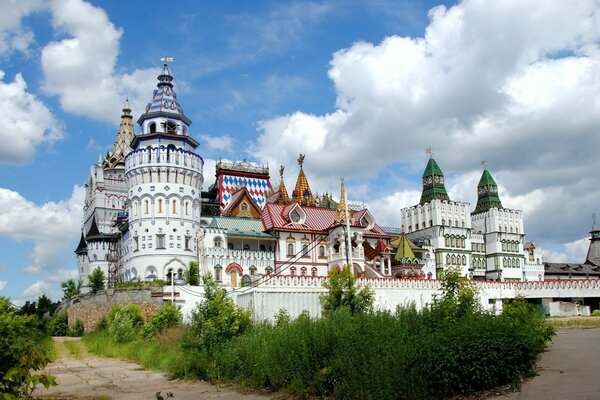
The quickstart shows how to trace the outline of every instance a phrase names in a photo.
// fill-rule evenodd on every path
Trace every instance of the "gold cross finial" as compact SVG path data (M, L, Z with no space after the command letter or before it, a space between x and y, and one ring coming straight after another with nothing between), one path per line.
M305 155L301 154L300 154L298 159L297 160L300 167L301 168L302 168L305 157Z
M426 153L430 155L430 158L432 158L434 153L432 146L428 146L425 151Z

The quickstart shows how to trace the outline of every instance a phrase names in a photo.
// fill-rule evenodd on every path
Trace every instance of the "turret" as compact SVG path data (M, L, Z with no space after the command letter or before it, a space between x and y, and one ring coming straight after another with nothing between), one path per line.
M498 189L496 183L487 169L486 168L483 172L477 188L478 198L476 208L473 214L475 214L486 211L492 208L502 209L503 207L498 195Z
M444 180L444 176L436 161L431 156L422 176L423 188L420 203L422 205L429 202L434 199L437 199L449 201L448 195L446 191Z

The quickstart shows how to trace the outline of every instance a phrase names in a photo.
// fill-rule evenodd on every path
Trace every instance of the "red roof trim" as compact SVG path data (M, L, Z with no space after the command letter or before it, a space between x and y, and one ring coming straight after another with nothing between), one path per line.
M237 263L233 262L228 265L225 271L227 272L225 273L229 273L233 270L236 270L238 273L243 274L243 268Z

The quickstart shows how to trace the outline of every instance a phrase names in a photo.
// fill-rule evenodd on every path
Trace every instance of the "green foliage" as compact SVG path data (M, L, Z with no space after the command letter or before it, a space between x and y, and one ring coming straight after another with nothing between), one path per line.
M102 271L100 267L97 267L88 277L90 289L91 293L96 293L102 290L104 290L105 286L104 282L105 278L104 272Z
M592 311L591 316L598 317L600 316L600 311L599 309L595 309L597 310Z
M166 329L180 326L182 323L182 314L180 308L174 306L170 304L168 304L159 309L159 311L153 316L148 324L143 327L143 334L144 338L148 339L165 330Z
M194 261L190 261L188 267L187 271L185 271L185 279L189 285L196 286L198 286L200 282L200 271L198 262Z
M218 288L214 280L209 274L203 277L205 300L198 305L192 312L191 319L191 330L200 345L207 351L211 353L219 346L241 334L251 325L250 312L235 306L232 300L227 296L227 292L223 288Z
M374 301L374 293L369 287L358 288L356 284L356 279L350 271L349 266L345 266L341 271L329 271L329 281L322 285L330 291L325 295L321 296L321 304L325 312L331 312L341 308L348 308L352 314L371 311Z
M76 319L75 323L71 326L68 332L68 335L74 337L79 337L83 336L84 332L84 326L83 322L79 319Z
M55 336L66 336L68 332L68 314L66 310L56 313L49 322L47 326L47 330L50 335Z
M119 304L113 306L108 316L108 321L109 325L112 323L117 313L124 313L128 315L131 321L133 326L137 328L144 324L144 320L140 306L136 304L128 304L124 306Z
M48 360L44 343L45 336L37 318L31 315L18 315L10 306L7 298L0 297L0 395L4 398L30 398L36 384L47 386L55 384L53 377L46 375L36 375L31 371L39 370L47 364Z
M61 287L63 291L64 295L63 296L63 300L65 300L80 294L81 284L82 286L82 281L80 280L79 279L76 283L73 279L69 279L61 283Z
M163 280L159 280L145 281L133 280L135 281L122 282L117 284L115 288L136 288L157 287L161 287L166 285L167 283Z
M443 272L441 278L442 292L442 296L435 296L432 310L436 312L439 318L450 319L459 319L477 313L481 312L476 288L473 286L472 281L462 277L459 268L449 268Z
M109 325L108 320L109 319L105 316L103 316L97 320L94 326L94 331L107 331Z
M109 337L116 343L127 343L133 341L137 336L137 330L132 319L128 313L124 312L124 310L117 310L110 320L108 331Z

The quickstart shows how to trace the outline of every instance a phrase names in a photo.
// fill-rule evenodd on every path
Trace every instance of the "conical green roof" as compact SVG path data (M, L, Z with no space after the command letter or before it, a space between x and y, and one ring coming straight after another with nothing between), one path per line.
M498 195L498 189L496 183L487 169L485 169L482 174L481 178L478 185L478 199L475 211L472 213L474 214L486 211L492 208L502 209L503 207Z
M425 169L423 173L423 177L425 177L431 175L439 175L443 176L443 174L441 170L436 161L432 158L430 158Z
M423 173L423 189L420 204L424 204L434 199L437 199L449 201L449 197L445 188L443 173L435 160L431 156Z

